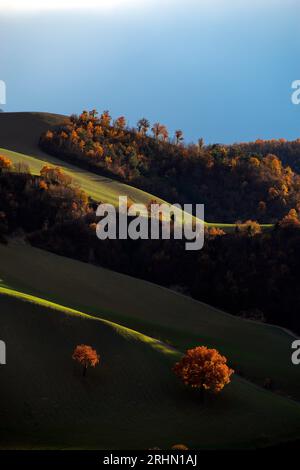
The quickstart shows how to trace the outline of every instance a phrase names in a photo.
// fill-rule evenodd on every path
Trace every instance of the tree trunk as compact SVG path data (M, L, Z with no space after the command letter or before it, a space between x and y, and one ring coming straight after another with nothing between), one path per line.
M83 377L86 377L87 371L87 367L88 366L84 365L83 370Z

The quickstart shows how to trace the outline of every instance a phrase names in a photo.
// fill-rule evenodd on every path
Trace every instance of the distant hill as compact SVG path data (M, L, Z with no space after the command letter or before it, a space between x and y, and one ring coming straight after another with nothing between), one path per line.
M155 198L155 196L140 190L107 178L93 174L69 164L54 157L50 156L41 150L38 145L40 135L50 127L62 123L66 117L61 115L42 113L6 113L0 116L0 153L7 156L15 163L23 162L28 164L31 170L34 174L38 174L43 165L48 164L58 165L71 175L80 186L83 189L92 197L96 200L110 203L117 204L119 195L126 195L134 202L141 202L147 204L150 200Z
M0 115L0 147L17 152L25 153L43 158L46 154L40 150L38 144L41 133L46 131L50 127L62 123L66 118L66 116L55 114L32 112L34 113L20 112L5 112Z

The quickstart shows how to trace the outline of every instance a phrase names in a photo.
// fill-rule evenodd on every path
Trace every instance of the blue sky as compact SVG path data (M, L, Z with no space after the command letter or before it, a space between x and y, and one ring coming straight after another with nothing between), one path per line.
M300 77L299 55L300 39L299 17L300 4L298 0L226 0L118 0L120 5L109 8L92 8L74 9L70 0L66 9L37 11L38 0L30 11L12 10L4 7L4 0L0 0L0 80L5 80L7 87L6 111L44 111L68 114L86 109L109 109L113 116L125 115L132 125L142 116L166 124L172 132L178 128L183 129L188 143L204 136L205 142L229 142L276 137L295 138L300 136L300 107L291 104L291 83Z

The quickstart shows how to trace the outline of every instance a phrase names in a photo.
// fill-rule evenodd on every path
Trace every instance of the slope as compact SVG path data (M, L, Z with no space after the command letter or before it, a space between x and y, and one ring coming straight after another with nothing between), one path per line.
M71 175L81 188L85 190L95 200L118 205L118 197L121 195L126 196L134 202L147 204L154 199L158 202L165 202L154 195L117 181L79 168L47 154L40 149L38 145L40 134L53 126L59 124L66 118L66 116L43 113L0 113L0 153L7 156L15 163L27 163L34 174L38 174L42 166L48 163L62 167L67 173ZM212 223L208 223L207 226L215 226L230 231L234 229L234 224ZM265 229L271 226L266 224Z
M7 345L7 365L1 367L0 410L1 415L0 426L1 446L17 448L52 448L145 449L155 446L167 448L176 442L186 442L190 447L203 448L245 447L260 446L299 436L300 428L300 405L260 389L240 379L235 379L222 396L210 399L201 405L196 395L186 392L172 374L170 368L178 356L173 350L158 345L156 341L137 333L79 312L7 289L0 288L0 332ZM75 345L81 343L91 344L101 355L101 367L89 371L85 380L81 376L81 371L70 358Z
M7 246L0 245L0 282L14 289L40 297L111 320L165 341L169 341L178 349L183 350L188 347L203 344L217 348L228 357L235 369L252 380L262 385L267 377L274 381L275 389L300 400L300 369L291 363L291 344L294 338L287 332L278 327L248 321L227 314L210 306L156 285L74 260L62 257L27 246L11 244Z
M51 164L60 166L93 198L97 201L107 202L113 204L117 204L119 195L126 195L134 202L138 202L146 204L152 199L159 199L148 193L125 184L123 184L109 178L103 177L81 169L49 155L43 152L38 145L40 135L52 126L60 124L67 116L44 113L2 113L0 116L0 148L0 153L5 155L15 163L27 163L34 174L38 174L42 166L46 164Z

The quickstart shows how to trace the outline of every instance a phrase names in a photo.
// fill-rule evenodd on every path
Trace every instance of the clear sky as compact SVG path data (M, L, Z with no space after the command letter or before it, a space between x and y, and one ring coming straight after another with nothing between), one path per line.
M300 136L300 107L291 103L291 83L300 78L300 33L299 22L300 0L69 0L0 0L0 80L5 80L7 87L7 105L1 107L7 111L44 111L68 114L86 109L109 109L113 116L125 115L132 126L140 116L166 124L172 132L179 127L184 130L187 142L203 137L206 142L229 142L276 137L296 138Z

